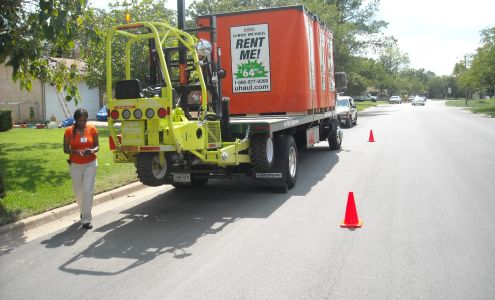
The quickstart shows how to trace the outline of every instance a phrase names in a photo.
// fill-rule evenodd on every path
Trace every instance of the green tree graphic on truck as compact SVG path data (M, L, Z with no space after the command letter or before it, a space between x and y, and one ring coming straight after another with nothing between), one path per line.
M269 73L261 63L259 63L255 60L253 61L248 61L247 63L239 64L237 66L236 79L249 78L253 78L266 77L266 74Z

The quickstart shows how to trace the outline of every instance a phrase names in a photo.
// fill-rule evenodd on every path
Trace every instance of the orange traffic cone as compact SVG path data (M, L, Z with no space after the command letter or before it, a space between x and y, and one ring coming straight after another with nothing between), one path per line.
M370 129L369 140L368 142L375 142L373 134L373 131L371 130Z
M359 228L362 226L362 222L359 218L357 212L354 200L354 196L353 192L349 192L348 196L348 200L345 214L345 218L343 222L340 226L340 227L349 228Z

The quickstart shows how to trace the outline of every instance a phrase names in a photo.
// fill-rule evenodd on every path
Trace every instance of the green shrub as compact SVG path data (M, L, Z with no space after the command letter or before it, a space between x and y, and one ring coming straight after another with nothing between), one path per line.
M11 111L9 110L0 110L0 132L10 130L12 127L12 120Z
M35 116L35 112L33 107L29 107L29 119L32 120L33 120Z
M4 182L3 175L4 174L0 173L0 198L3 198L5 195L5 186Z

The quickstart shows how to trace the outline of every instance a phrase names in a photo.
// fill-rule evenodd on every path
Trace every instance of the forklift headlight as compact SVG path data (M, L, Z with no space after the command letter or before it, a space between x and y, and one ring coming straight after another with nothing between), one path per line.
M154 113L155 114L153 109L149 108L146 110L146 117L149 118L149 119L154 117Z
M134 118L139 119L142 117L142 111L140 109L136 109L136 111L135 109L133 113L134 117Z
M209 57L212 51L212 47L211 43L206 40L202 39L201 39L197 42L196 47L196 49L199 55L203 57Z
M131 112L127 109L126 109L122 111L122 117L125 119L129 119L131 115Z
M226 152L221 152L221 157L223 161L226 161L228 158L228 153Z

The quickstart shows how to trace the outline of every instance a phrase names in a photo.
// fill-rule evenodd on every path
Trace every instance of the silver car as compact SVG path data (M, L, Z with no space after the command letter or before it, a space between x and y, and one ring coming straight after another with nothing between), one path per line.
M392 96L391 96L389 100L389 103L396 103L401 104L402 102L402 98L399 96L394 96L396 95Z
M415 96L411 103L414 106L419 105L423 106L425 105L425 101L426 101L425 97L419 96Z
M354 101L352 97L348 96L338 96L336 106L336 112L341 125L345 125L350 128L353 124L357 124L357 109Z

